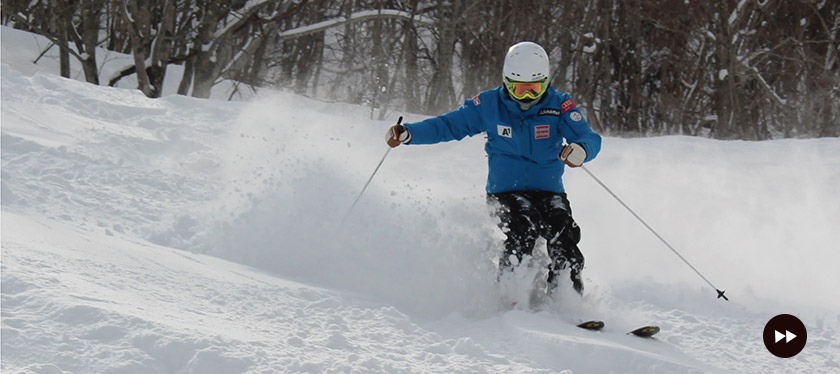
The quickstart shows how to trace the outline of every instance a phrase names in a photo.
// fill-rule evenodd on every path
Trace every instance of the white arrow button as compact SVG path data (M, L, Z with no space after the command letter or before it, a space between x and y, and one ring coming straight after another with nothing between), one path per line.
M775 330L775 342L777 343L783 339L785 339L786 344L787 343L796 338L798 336L788 331L786 329L785 334L780 333L779 331Z

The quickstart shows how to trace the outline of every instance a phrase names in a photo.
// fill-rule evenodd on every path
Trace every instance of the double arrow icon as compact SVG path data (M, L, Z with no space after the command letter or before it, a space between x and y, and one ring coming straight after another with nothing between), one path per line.
M785 330L785 334L783 334L777 330L774 330L775 334L775 341L777 344L780 340L785 339L785 343L787 343L797 337L797 336L789 331Z
M798 355L804 348L807 341L807 331L802 321L793 315L785 314L780 314L769 320L762 332L762 339L769 352L779 358L788 358Z

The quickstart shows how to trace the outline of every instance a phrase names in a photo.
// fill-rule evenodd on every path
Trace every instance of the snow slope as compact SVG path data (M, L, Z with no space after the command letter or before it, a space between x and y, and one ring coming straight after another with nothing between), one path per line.
M582 249L587 257L587 297L566 294L540 312L501 308L493 264L499 235L484 206L483 188L486 171L482 137L428 147L403 147L393 150L343 228L339 224L386 149L381 135L391 122L370 121L367 108L314 101L288 93L266 91L250 102L228 102L171 96L151 101L135 90L98 87L52 75L55 70L29 64L33 37L2 28L2 269L2 372L7 373L639 373L827 373L840 371L840 298L836 223L840 221L840 139L729 142L683 137L636 139L605 138L603 153L589 167L718 286L727 290L732 302L715 300L715 293L580 170L570 170L565 178L576 217L583 229ZM766 351L760 338L765 322L780 312L798 315L809 329L806 350L792 359L778 359ZM624 335L630 329L653 321L664 328L654 341ZM581 331L572 323L593 317L608 321L604 332Z

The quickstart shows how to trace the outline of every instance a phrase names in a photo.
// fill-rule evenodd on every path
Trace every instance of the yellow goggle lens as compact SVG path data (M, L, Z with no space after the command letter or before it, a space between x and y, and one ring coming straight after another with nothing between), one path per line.
M520 100L528 98L535 99L541 96L546 91L547 85L547 80L545 80L534 82L523 82L511 81L506 79L505 81L508 92L515 98Z

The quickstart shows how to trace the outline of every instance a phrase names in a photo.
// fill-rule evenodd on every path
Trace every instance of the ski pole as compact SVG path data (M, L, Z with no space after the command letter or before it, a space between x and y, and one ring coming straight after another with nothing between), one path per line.
M581 165L581 168L614 198L651 232L675 254L710 286L716 290L717 294L717 298L722 298L727 301L729 300L724 294L726 290L721 290L716 287L686 259L670 244L660 235L636 213L609 188L598 178L590 171L585 166Z
M392 148L389 147L381 159L373 172L367 181L351 206L347 212L344 216L338 228L339 232L343 227L347 218L348 218L366 190L383 163L390 152ZM399 125L404 117L400 116L396 124Z

